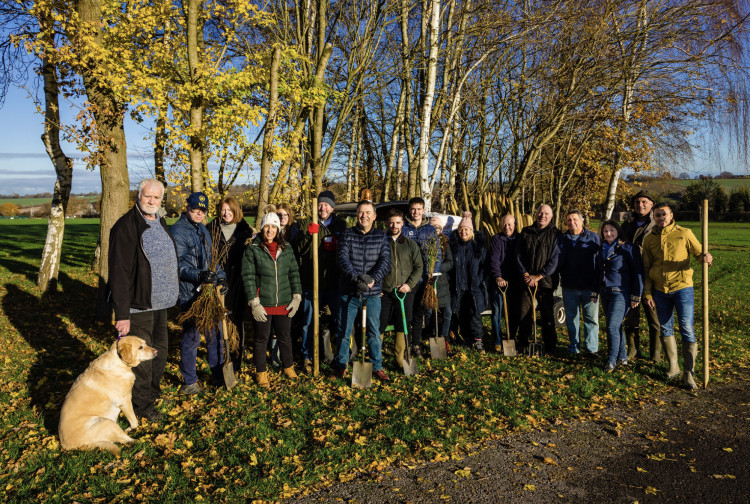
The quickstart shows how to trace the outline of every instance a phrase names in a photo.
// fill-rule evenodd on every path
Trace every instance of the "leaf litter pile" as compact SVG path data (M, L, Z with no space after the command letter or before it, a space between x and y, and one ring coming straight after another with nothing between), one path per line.
M375 384L370 390L354 390L348 382L327 377L302 376L298 382L287 382L278 371L270 371L271 389L264 392L252 383L247 354L234 391L212 389L197 397L179 398L179 326L170 325L171 349L163 386L165 420L157 424L142 423L131 435L137 442L124 446L120 459L104 452L61 452L56 436L60 407L73 380L112 342L112 329L92 321L96 277L84 263L63 264L58 292L41 296L33 285L36 256L30 251L44 239L41 231L28 239L28 258L8 248L0 252L1 306L0 395L3 404L0 452L0 484L6 501L89 502L278 500L339 481L376 474L389 466L413 467L424 461L459 459L483 440L498 438L514 430L547 427L568 418L597 418L609 403L645 403L668 386L664 378L666 365L638 361L628 370L604 375L601 360L514 357L464 350L446 361L420 360L420 376L404 377L392 361L393 340L385 336L385 366L393 381ZM730 380L732 367L750 365L744 327L750 319L740 307L741 291L731 272L750 268L747 251L717 251L717 266L712 269L712 296L715 300L711 380ZM203 381L209 376L204 353L198 355ZM65 244L73 257L78 242ZM699 357L697 382L702 380ZM565 338L560 334L562 352Z

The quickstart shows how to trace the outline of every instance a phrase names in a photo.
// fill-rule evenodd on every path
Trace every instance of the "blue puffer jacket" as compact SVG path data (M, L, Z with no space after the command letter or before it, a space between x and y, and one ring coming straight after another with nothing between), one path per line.
M181 309L184 309L197 298L199 285L198 278L200 272L208 269L212 244L211 236L207 229L202 223L196 224L192 223L187 214L183 212L179 219L170 228L170 232L174 240L177 251L180 281L178 302ZM227 279L221 266L217 266L216 274L219 279Z
M560 251L559 270L561 274L561 284L563 288L585 291L597 291L598 279L596 272L596 258L600 249L600 239L597 233L585 228L575 240L570 232L562 233L560 241Z
M340 290L342 294L355 295L359 293L353 278L359 274L366 274L373 278L375 283L368 295L379 295L382 291L382 282L390 268L390 247L387 236L384 231L372 228L367 234L363 233L359 226L346 229L340 236L339 245L337 252L337 263L340 269Z
M460 298L466 291L470 291L473 297L476 314L480 314L488 307L488 295L485 282L485 277L487 273L487 250L485 245L486 241L485 237L481 231L475 231L474 238L467 242L461 241L456 230L450 235L449 242L451 251L453 255L453 269L450 278L450 283L452 306L454 310L458 310Z
M619 287L627 294L635 298L642 297L644 272L642 260L639 247L629 243L619 242L609 247L603 246L601 252L597 254L597 277L599 281L599 288L603 290L607 287Z
M431 272L427 272L428 264L428 256L427 252L430 245L431 240L438 235L437 230L429 223L429 219L423 217L421 224L417 227L407 220L405 220L402 230L402 234L406 237L416 242L419 247L422 254L423 264L423 274L419 281L420 286ZM442 250L438 248L438 253L436 263L434 269L435 272L440 272L442 260Z

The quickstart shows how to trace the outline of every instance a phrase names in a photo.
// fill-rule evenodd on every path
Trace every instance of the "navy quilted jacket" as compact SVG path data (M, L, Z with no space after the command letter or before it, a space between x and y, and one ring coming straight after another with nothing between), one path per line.
M374 295L382 293L382 282L390 268L390 248L387 237L384 231L372 228L368 233L364 234L358 226L346 229L341 235L337 252L337 263L340 269L340 290L342 294L354 295L358 293L353 277L359 274L367 274L375 280L375 284L369 294Z

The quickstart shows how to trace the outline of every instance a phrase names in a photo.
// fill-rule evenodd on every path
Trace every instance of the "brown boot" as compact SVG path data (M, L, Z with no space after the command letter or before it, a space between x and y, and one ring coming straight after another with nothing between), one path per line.
M264 388L270 388L270 384L268 378L268 373L266 372L260 372L256 373L256 381L259 387Z
M676 341L674 336L669 336L671 337L662 338L662 345L665 350L669 364L669 369L667 373L667 378L674 378L680 374L680 370L678 360L677 348Z
M649 349L650 353L649 357L653 362L658 363L662 362L662 343L660 338L656 334L652 337L650 334Z
M395 357L398 367L402 368L404 364L404 354L406 347L406 343L405 336L403 332L396 332L395 337Z
M313 363L310 359L305 359L304 362L304 367L305 373L309 374L313 374Z
M633 331L626 332L627 352L627 358L630 362L636 357L637 351L637 343L636 345L637 337L637 333Z
M290 367L284 369L283 371L286 377L292 380L294 380L298 379L298 375L296 374L294 370L294 366L290 366Z
M694 390L698 388L694 378L694 367L697 354L697 343L683 343L682 348L684 369L683 376L683 385L690 390Z

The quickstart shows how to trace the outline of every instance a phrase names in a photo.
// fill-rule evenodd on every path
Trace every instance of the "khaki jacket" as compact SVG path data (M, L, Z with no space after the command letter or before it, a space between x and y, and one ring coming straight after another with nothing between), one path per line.
M389 235L388 240L390 246L391 258L390 269L383 282L383 292L392 292L395 288L404 283L408 284L411 289L414 290L423 273L423 263L420 249L416 242L407 238L402 234L394 241Z
M693 270L690 266L690 255L699 259L702 252L702 246L691 230L678 225L673 222L660 231L656 226L643 240L642 251L643 264L645 272L644 298L650 299L654 289L664 293L671 292L692 286Z

